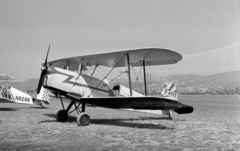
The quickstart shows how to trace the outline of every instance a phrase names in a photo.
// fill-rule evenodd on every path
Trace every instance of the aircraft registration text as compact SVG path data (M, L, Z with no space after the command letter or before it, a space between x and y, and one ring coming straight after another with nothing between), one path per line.
M15 99L19 101L26 102L30 102L30 98L21 96L16 96Z
M165 90L165 94L172 95L170 96L176 97L177 95L177 94L168 90Z

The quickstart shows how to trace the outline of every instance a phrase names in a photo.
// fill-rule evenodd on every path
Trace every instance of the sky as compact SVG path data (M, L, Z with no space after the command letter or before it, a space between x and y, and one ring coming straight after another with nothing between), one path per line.
M145 48L162 48L172 50L181 54L184 58L177 64L152 67L152 71L158 75L179 74L177 75L188 74L209 75L217 73L240 70L240 0L180 0L176 1L170 0L121 0L117 1L109 0L93 0L89 1L77 0L65 1L67 0L0 0L0 51L1 55L0 62L0 72L14 77L20 80L25 80L33 78L39 78L41 65L44 62L49 44L51 45L48 61L67 57L126 50Z

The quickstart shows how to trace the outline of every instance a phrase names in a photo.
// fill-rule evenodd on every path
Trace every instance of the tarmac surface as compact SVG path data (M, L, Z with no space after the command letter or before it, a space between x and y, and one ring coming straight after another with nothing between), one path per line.
M183 151L215 151L229 150L228 151L240 150L240 100L232 96L179 96L179 101L183 103L194 107L194 113L183 115L173 115L173 120L168 120L166 117L158 115L109 109L95 107L87 107L86 110L91 117L91 124L88 126L77 126L76 122L76 117L77 113L72 113L67 123L60 123L56 122L56 112L62 108L60 102L56 99L51 99L50 106L44 109L35 105L29 105L5 103L0 103L0 151L15 150L19 151L38 150L95 150L99 151L106 150L160 150Z

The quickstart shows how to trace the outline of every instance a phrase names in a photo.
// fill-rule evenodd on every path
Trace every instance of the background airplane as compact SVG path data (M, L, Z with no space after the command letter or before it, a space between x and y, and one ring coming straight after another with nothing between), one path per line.
M0 103L15 103L30 104L34 104L39 105L44 108L44 106L49 104L50 97L48 91L42 87L40 92L37 97L38 98L34 98L27 94L11 86L11 80L16 80L15 78L4 74L0 74L0 81L2 81L2 85L0 87Z
M42 86L57 95L62 96L71 100L67 108L65 108L61 98L60 99L62 103L63 110L57 111L57 121L64 122L68 120L68 115L74 111L78 112L77 121L78 125L88 125L90 122L90 116L85 111L85 105L90 104L96 106L116 109L139 110L158 110L169 111L171 110L179 114L193 113L193 107L181 103L173 99L165 97L159 97L147 96L146 75L145 68L146 66L172 64L176 63L182 59L182 56L176 52L164 49L151 48L122 51L89 55L79 56L61 59L48 62L47 61L50 45L48 51L39 81L37 93L39 93ZM144 83L144 95L133 90L131 82L131 67L143 67ZM117 83L112 79L107 78L113 69L118 67L127 67L127 72L129 79L129 88L126 87ZM108 74L107 72L105 77L101 79L92 76L100 66L108 67L112 68ZM73 105L74 109L70 111ZM92 68L91 72L88 71Z

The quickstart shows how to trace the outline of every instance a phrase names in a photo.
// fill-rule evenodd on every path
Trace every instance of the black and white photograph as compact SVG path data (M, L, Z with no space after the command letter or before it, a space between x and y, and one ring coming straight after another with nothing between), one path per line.
M240 0L93 0L89 1L79 0L0 0L0 147L0 151L152 151L240 151Z

